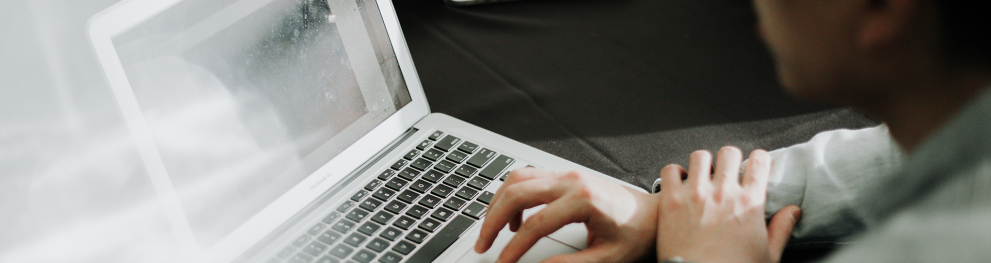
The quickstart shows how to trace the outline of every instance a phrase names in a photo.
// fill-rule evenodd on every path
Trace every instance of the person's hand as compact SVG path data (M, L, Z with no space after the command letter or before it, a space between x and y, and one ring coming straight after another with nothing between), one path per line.
M531 168L513 171L493 197L475 248L476 252L483 253L489 249L501 229L508 223L515 234L499 256L498 262L515 262L541 238L554 232L567 224L579 222L585 223L589 233L587 241L588 248L582 251L548 258L543 262L625 262L651 255L655 242L657 206L655 197L592 175L576 172L563 172ZM548 205L522 222L522 211L543 204Z
M692 153L688 172L678 165L669 165L661 171L662 181L658 213L657 256L662 260L677 256L687 261L702 262L778 262L793 228L800 217L800 209L796 206L786 207L774 215L769 224L765 225L764 212L767 183L772 161L766 151L758 150L751 152L741 183L739 174L742 152L733 146L720 149L713 171L711 154L703 150ZM687 181L682 182L683 176L687 176Z

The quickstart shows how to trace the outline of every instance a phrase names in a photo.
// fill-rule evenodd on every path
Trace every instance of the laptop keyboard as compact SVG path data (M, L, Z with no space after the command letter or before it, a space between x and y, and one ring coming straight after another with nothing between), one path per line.
M437 130L397 160L391 160L391 166L337 207L278 253L271 263L293 263L380 262L385 263L408 262L431 262L456 241L466 230L483 217L493 193L483 190L494 180L501 175L500 181L505 179L504 170L516 161L512 158Z

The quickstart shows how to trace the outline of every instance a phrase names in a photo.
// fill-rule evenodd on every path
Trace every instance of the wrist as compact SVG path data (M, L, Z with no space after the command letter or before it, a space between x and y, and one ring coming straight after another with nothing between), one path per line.
M659 262L662 263L696 263L694 262L686 261L680 257L678 256L673 256L675 257L668 258L661 261Z

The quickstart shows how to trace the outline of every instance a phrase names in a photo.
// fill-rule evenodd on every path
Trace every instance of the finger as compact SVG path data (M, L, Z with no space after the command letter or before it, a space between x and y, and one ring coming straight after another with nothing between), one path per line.
M541 261L541 263L570 263L593 262L608 262L603 259L611 254L605 247L592 247L581 251L572 253L556 255Z
M744 173L742 186L756 198L755 200L764 200L766 196L767 184L770 172L772 160L767 152L762 150L756 150L750 153Z
M661 185L662 192L666 191L668 192L672 191L683 184L681 180L683 174L687 174L684 168L677 164L671 164L666 166L662 169L660 177L662 178Z
M560 187L556 187L560 182L551 177L544 177L514 184L509 186L504 189L503 201L497 202L493 202L490 206L483 222L479 237L475 248L477 252L482 253L487 250L502 228L519 213L526 209L551 202L563 195Z
M543 209L532 215L526 219L499 256L498 262L515 262L527 252L537 241L546 236L573 222L583 222L587 217L586 210L582 209L580 204L564 198L553 202L549 204Z
M722 186L722 189L739 188L739 174L740 164L742 161L742 153L737 147L727 146L721 148L717 154L715 166L715 173L713 177L713 185Z
M523 168L514 170L510 173L505 181L496 192L490 202L491 205L497 203L502 194L506 188L516 183L531 180L537 178L553 176L557 174L555 171L536 168Z
M701 184L708 184L710 181L712 162L712 157L711 153L705 150L700 150L692 153L690 157L688 175L686 184L689 185L697 186Z
M510 231L515 232L517 231L522 223L522 216L523 216L522 212L517 212L509 222L509 227Z
M794 228L795 225L801 217L801 211L799 207L794 205L790 205L779 211L773 216L767 227L768 231L768 245L770 254L774 260L772 261L777 262L780 258Z

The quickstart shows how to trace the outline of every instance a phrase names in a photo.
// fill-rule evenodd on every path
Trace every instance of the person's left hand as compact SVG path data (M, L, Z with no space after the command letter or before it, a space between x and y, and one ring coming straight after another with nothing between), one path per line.
M499 256L498 262L515 262L531 248L539 239L556 231L567 224L579 222L585 223L588 233L588 248L582 251L548 258L543 262L629 262L645 256L652 256L655 242L657 206L655 197L609 181L603 178L575 171L563 172L531 168L513 171L494 196L482 227L475 251L482 254L489 249L501 229L508 223L515 234ZM521 223L523 210L543 204L548 205Z
M697 151L691 155L688 171L677 165L670 165L662 170L662 186L659 203L657 253L659 259L678 257L691 262L778 262L795 224L801 218L798 206L789 206L776 213L769 223L765 225L764 212L767 184L772 160L766 151L758 150L752 152L743 174L742 183L739 176L742 152L734 147L724 147L717 155L714 169L711 154L706 151ZM686 176L688 181L682 181Z

